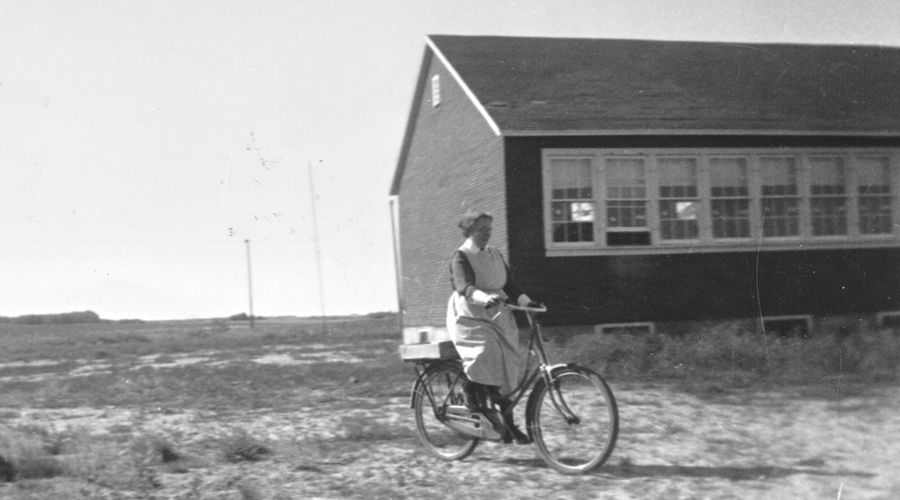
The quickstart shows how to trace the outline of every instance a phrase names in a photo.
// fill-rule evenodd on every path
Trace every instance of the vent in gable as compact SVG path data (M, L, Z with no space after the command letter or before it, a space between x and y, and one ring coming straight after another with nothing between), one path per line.
M432 106L435 107L439 105L441 100L440 87L440 76L436 74L432 77L431 84L431 98Z

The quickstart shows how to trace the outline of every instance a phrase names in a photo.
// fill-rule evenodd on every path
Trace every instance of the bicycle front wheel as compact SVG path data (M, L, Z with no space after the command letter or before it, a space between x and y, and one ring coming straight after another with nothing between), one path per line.
M527 412L528 425L540 455L547 464L558 472L571 475L587 473L602 465L610 456L616 443L618 432L618 410L612 391L599 375L587 368L572 366L554 372L555 381L548 385L543 378L536 384L528 403Z
M460 363L441 363L429 367L424 374L422 382L417 388L414 397L414 407L417 432L421 442L435 456L445 461L462 460L472 452L478 443L478 439L458 432L444 424L447 406L464 404L462 385L465 379Z

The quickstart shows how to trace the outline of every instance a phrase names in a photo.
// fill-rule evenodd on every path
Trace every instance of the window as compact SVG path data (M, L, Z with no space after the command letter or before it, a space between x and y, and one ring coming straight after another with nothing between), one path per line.
M700 203L697 176L696 158L659 158L658 163L659 179L659 198L660 238L665 241L670 240L696 240L699 236L699 223Z
M750 197L748 179L749 179L746 158L713 157L709 159L710 166L709 171L711 182L710 196L711 200L712 230L712 237L717 239L738 238L750 238L750 219L749 209Z
M660 253L706 251L737 251L751 247L768 249L813 248L840 248L848 246L900 246L894 223L900 211L893 194L900 151L886 150L820 148L816 149L767 150L703 149L696 150L550 149L543 151L547 255L574 255L598 253Z
M798 236L800 232L800 215L796 165L794 157L761 157L760 162L762 225L762 236L767 237L783 237Z
M858 191L859 215L859 229L861 234L888 234L892 233L890 165L889 158L882 156L865 156L857 159L857 165L856 186Z
M595 203L593 199L593 186L591 162L591 158L559 158L551 161L552 201L551 209L552 215L553 242L588 242L593 241L593 223L595 215Z
M848 234L847 209L847 196L844 158L835 156L827 157L809 157L811 186L810 197L810 205L812 233L813 237L843 236Z
M643 158L608 158L606 162L604 173L606 189L606 242L608 246L637 245L650 245L650 239L647 227L647 197L645 166Z

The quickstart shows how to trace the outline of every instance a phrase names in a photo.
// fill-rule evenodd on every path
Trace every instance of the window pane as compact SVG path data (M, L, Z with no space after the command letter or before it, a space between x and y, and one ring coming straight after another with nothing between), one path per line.
M873 195L877 194L890 193L890 163L887 157L861 157L856 159L857 169L857 187L859 195Z
M815 197L811 199L812 222L813 236L822 236L847 235L847 218L846 197Z
M660 197L682 197L686 196L697 197L697 172L696 161L691 158L662 158L658 160L660 192ZM666 193L674 193L670 195Z
M643 201L607 201L607 225L611 228L625 228L646 227L647 223L646 210L646 203Z
M795 160L791 157L764 157L760 159L760 172L762 183L762 192L763 196L790 196L797 195L797 180Z
M747 197L749 194L746 158L710 158L711 195L714 197Z
M717 199L712 201L711 210L713 228L713 236L716 238L747 238L750 236L749 227L749 200L745 199Z
M878 234L891 234L893 229L892 214L892 202L890 176L890 162L887 157L879 156L865 156L856 159L856 188L858 193L859 211L859 225L860 233L865 235Z
M696 160L692 158L662 158L658 160L660 184L660 237L664 240L676 240L697 239L699 235L698 213L700 209L700 203L698 199L697 174Z
M606 160L605 177L607 189L607 198L612 199L623 199L646 198L646 185L644 167L644 160L640 158L627 159L623 158L611 158Z
M847 203L844 159L840 157L810 157L809 161L811 170L811 193L810 204L812 221L812 235L817 236L829 236L846 235L848 230L847 217Z
M551 160L551 180L554 199L577 198L592 198L592 185L591 162L590 158L558 158Z
M568 242L593 241L593 225L595 210L595 202L553 202L551 208L553 224L553 242Z
M761 157L760 162L760 169L762 197L761 201L763 236L772 237L795 236L800 234L799 221L799 213L800 199L798 195L796 163L794 157Z
M609 229L624 228L642 228L647 226L647 210L645 168L643 158L607 158L605 164L605 181L607 197L606 206L606 224Z
M846 192L845 183L845 170L843 158L839 157L814 157L809 159L811 170L811 193L813 196L820 195L841 195Z
M591 158L553 158L551 162L551 183L553 203L551 204L552 236L554 242L578 242L593 241L593 224L596 204L593 200L593 187Z
M699 206L699 202L691 201L682 201L660 200L660 235L663 240L697 239L699 235L698 212Z
M795 198L770 198L763 199L763 235L772 237L787 236L799 235L799 199Z
M874 197L868 196L859 198L860 224L860 234L890 234L892 230L891 201L890 197Z
M712 195L711 208L713 238L750 238L749 207L749 190L747 160L743 158L731 157L710 158L711 197Z

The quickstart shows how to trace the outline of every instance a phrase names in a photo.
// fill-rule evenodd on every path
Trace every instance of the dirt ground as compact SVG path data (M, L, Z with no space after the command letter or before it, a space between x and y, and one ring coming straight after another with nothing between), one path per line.
M335 398L333 405L298 405L295 411L156 411L151 408L77 408L55 409L0 408L0 425L15 427L40 425L52 431L80 429L94 436L151 434L165 436L187 458L173 464L152 464L153 488L125 490L103 482L63 476L50 479L0 483L0 498L311 499L323 498L410 499L436 498L549 499L749 499L768 498L801 499L900 499L900 387L875 389L862 396L843 396L836 382L832 399L809 399L785 390L766 393L730 392L705 400L659 385L612 383L620 405L621 431L616 450L608 463L590 476L565 477L544 466L532 446L482 443L466 461L445 463L428 455L415 436L413 414L404 398ZM214 460L210 450L210 438L237 427L272 444L276 452L264 460L232 464ZM342 422L368 422L381 433L367 436L365 426L350 435Z

